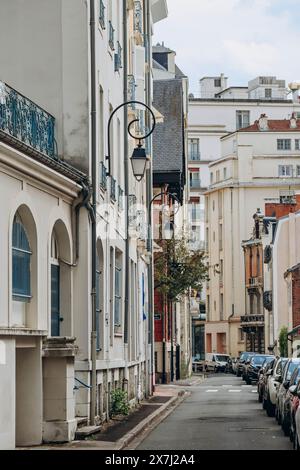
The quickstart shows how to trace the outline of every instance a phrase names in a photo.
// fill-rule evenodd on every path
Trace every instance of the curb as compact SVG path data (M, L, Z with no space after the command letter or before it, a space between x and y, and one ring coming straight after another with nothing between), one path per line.
M180 391L177 396L171 398L167 403L160 407L148 417L141 421L138 425L117 441L116 446L113 450L122 450L126 447L141 433L148 427L156 421L155 427L159 424L190 394L184 391Z

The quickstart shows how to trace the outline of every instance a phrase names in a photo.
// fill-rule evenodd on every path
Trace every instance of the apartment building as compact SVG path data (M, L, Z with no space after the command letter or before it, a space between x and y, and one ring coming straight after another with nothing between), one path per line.
M252 229L251 216L267 202L279 201L300 189L298 177L299 168L299 136L300 122L294 115L284 120L272 120L263 114L255 123L245 129L241 129L222 138L222 158L209 164L211 184L206 194L206 237L208 244L210 279L207 288L206 351L227 352L236 357L245 347L240 318L247 315L244 292L245 278L243 252L241 246L242 239L246 241Z

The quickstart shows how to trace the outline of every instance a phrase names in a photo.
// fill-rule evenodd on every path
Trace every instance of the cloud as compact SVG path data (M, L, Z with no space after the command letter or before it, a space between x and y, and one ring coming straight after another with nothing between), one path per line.
M259 74L265 74L276 75L280 78L289 81L299 78L299 70L297 57L300 41L300 31L298 26L300 19L300 11L297 7L299 0L186 0L168 0L169 18L155 25L154 42L162 41L177 52L177 63L190 78L191 91L198 92L198 81L201 76L223 72L229 76L230 84L243 85Z

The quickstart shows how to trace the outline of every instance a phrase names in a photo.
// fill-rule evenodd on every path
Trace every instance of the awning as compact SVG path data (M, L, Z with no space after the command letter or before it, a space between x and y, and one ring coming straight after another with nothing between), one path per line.
M289 332L288 332L287 336L300 336L300 325L296 326L298 327L293 328L293 330L292 330Z

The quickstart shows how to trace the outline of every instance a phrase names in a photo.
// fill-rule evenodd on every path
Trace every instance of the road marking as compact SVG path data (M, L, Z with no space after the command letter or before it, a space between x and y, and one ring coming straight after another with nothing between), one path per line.
M206 392L210 393L214 392L218 392L218 389L212 389L210 390L206 390Z
M228 390L228 392L232 392L237 393L241 392L241 389L230 389L232 390Z
M252 390L252 393L258 393L257 390Z

